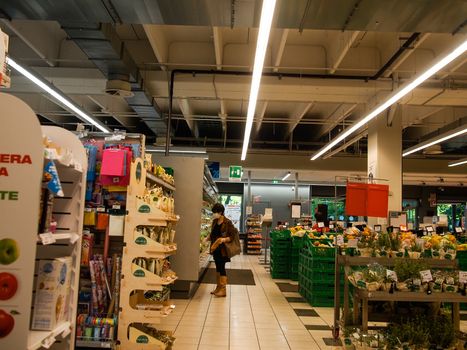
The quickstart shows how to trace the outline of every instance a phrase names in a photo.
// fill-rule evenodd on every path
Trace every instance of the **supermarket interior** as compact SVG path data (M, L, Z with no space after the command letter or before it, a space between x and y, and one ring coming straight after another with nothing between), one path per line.
M467 349L467 1L461 0L51 0L0 0L0 350L73 350L98 349L131 350L358 350Z

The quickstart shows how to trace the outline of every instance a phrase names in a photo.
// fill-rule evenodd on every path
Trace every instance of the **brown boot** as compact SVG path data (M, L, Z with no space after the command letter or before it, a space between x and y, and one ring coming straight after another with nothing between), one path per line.
M220 286L221 286L217 293L214 293L214 296L217 297L226 297L227 276L221 276L220 279Z
M217 283L216 287L213 291L212 290L210 294L214 294L218 292L221 287L220 284L220 273L216 273L216 279Z

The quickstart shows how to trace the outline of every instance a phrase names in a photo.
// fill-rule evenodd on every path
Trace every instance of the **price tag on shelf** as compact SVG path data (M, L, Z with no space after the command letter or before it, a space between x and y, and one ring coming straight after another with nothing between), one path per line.
M397 273L395 271L391 270L387 269L389 270L386 270L386 274L388 278L389 279L395 282L399 281L398 280L397 277Z
M429 282L433 280L433 278L430 270L422 270L424 271L420 271L420 275L422 280L422 282Z
M459 282L462 283L467 283L467 271L459 271Z
M455 232L458 233L463 233L462 227L455 227Z
M43 245L48 245L52 244L56 242L56 240L53 234L51 233L42 233L44 234L39 234L41 240Z
M117 210L121 209L121 205L119 204L114 204L112 207L112 209L116 209Z
M318 222L318 227L320 228L324 228L325 227L324 222Z
M358 239L349 239L347 245L350 248L357 248L358 243Z
M96 210L98 212L105 212L106 210L106 208L104 207L97 207Z
M342 235L338 235L337 238L337 243L335 243L339 246L343 246L344 244L344 237Z
M329 228L332 229L334 229L334 224L329 224Z
M374 225L374 231L380 233L378 232L382 232L382 226L380 225Z

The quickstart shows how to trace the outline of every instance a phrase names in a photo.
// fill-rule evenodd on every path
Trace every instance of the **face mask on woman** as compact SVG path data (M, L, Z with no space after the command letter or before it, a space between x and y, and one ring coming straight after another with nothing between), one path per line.
M220 213L213 213L213 219L218 219L222 216L221 215Z

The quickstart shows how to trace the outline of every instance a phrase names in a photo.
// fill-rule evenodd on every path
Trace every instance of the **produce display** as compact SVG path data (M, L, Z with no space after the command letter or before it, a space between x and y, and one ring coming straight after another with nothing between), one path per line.
M424 314L421 312L417 312L409 316L400 317L392 322L385 330L371 330L365 333L356 328L349 327L344 329L344 336L343 343L345 349L385 349L389 350L438 349L463 349L465 341L461 340L457 341L452 321L448 315L444 312L439 315Z
M456 250L467 250L467 244L458 245L455 235L449 234L443 236L435 234L428 236L419 237L411 232L404 232L398 233L394 232L388 233L378 233L366 227L363 231L353 227L344 232L344 243L343 248L348 247L356 248L354 254L366 257L387 257L400 258L404 257L413 259L426 258L443 259L452 260L456 258ZM357 240L357 245L355 246L355 240ZM353 246L350 244L353 240Z
M427 294L444 292L447 293L454 293L459 292L466 296L467 279L464 276L464 272L456 270L448 270L444 271L438 270L430 270L424 261L411 261L407 259L402 259L395 262L394 270L390 270L378 264L372 264L360 270L355 271L348 276L349 281L357 288L373 291L383 290L391 293L395 293L399 291L406 292L426 292Z
M210 243L207 239L211 232L212 216L209 203L205 201L203 207L201 214L200 237L199 250L200 254L199 259L199 263L200 269L204 268L209 260L209 251Z

